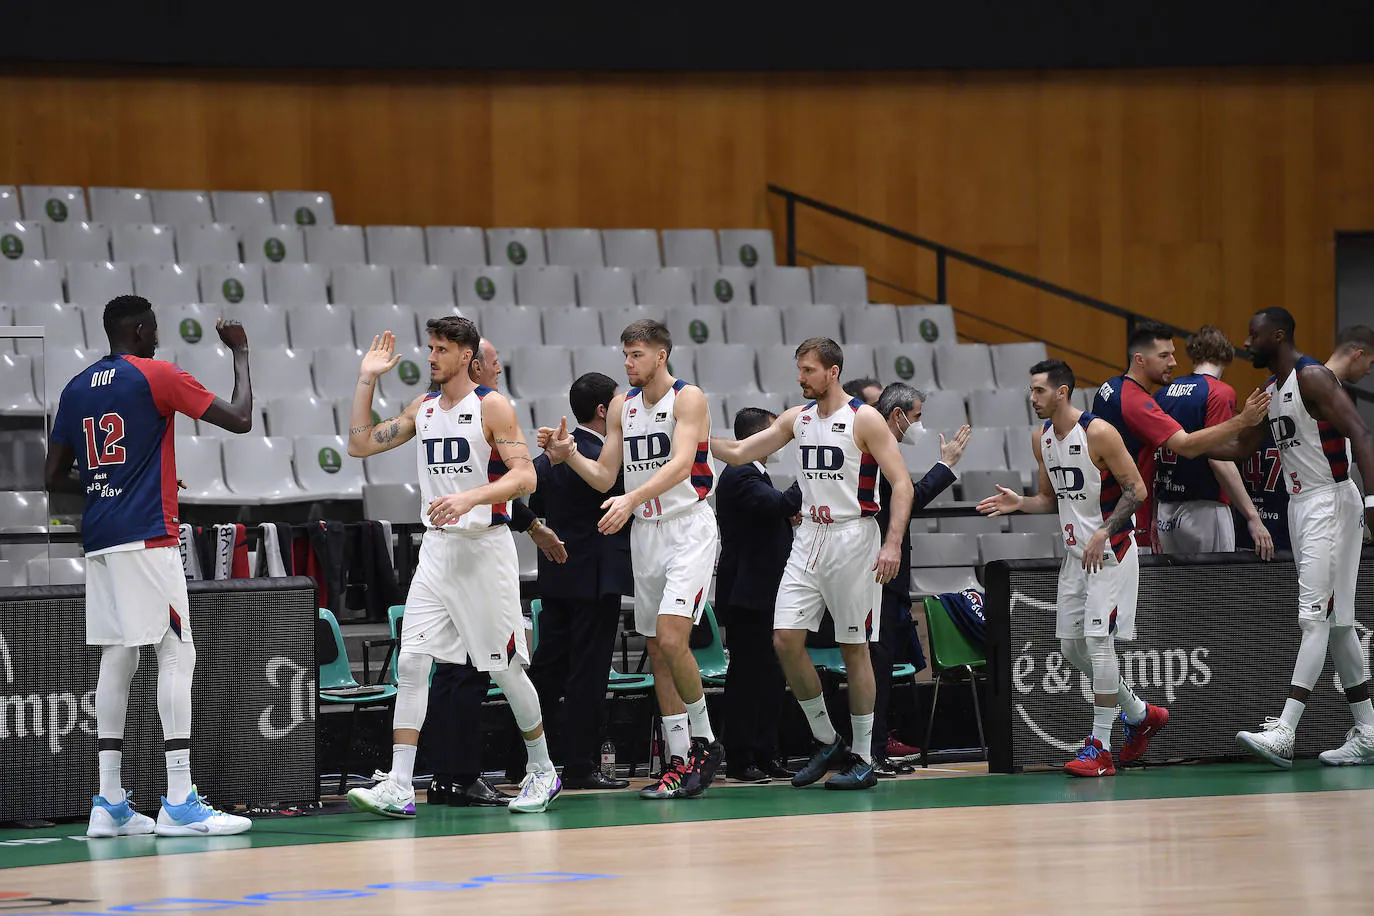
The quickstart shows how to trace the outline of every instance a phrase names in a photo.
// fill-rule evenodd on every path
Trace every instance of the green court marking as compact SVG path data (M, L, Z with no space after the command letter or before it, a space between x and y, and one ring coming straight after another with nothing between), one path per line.
M415 821L386 820L358 813L258 820L248 835L207 839L138 837L85 841L83 823L33 830L0 829L0 869L6 868L131 857L372 840L417 838L872 811L1294 793L1374 789L1374 768L1329 768L1306 760L1287 772L1249 763L1162 767L1129 771L1101 780L1072 779L1057 773L912 779L884 782L874 791L832 792L817 786L802 791L781 785L718 788L701 799L664 802L642 801L634 791L604 793L565 792L546 815L513 815L501 809L455 808L421 805Z

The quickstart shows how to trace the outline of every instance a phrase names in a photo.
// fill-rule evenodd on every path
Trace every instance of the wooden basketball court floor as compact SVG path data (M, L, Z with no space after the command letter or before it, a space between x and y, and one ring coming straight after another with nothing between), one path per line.
M0 914L259 912L264 916L347 916L382 913L620 914L673 913L845 914L914 913L1264 913L1301 914L1374 912L1374 768L1329 769L1304 760L1289 773L1246 762L1127 770L1107 780L1073 780L1051 772L1001 776L949 767L883 783L874 791L852 793L719 783L701 800L649 803L630 793L565 793L546 815L516 816L502 810L426 807L410 822L385 821L350 812L259 819L249 835L201 840L140 837L86 842L83 824L0 832Z

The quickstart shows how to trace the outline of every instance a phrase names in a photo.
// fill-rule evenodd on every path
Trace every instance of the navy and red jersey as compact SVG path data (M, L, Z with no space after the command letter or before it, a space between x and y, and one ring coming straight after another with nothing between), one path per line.
M1241 475L1245 488L1257 511L1261 521L1272 537L1276 550L1291 550L1287 513L1289 498L1288 489L1284 482L1280 452L1271 434L1266 436L1264 444L1241 465ZM1235 518L1236 544L1238 549L1253 549L1254 545L1244 518L1237 513L1233 513Z
M54 444L69 446L74 452L86 498L81 529L86 555L134 543L148 548L179 544L177 485L174 439L174 415L179 412L198 420L216 398L192 376L171 363L124 354L106 356L75 376L62 391L50 438Z
M1161 408L1187 431L1192 432L1217 425L1232 418L1237 410L1235 390L1227 383L1209 375L1194 373L1176 379L1156 393L1154 398ZM1155 498L1161 502L1218 501L1228 503L1206 457L1190 458L1177 455L1166 447L1162 447L1158 456L1154 484Z
M1147 545L1152 542L1153 516L1152 487L1157 450L1173 435L1183 429L1178 422L1166 413L1143 386L1126 374L1106 380L1098 390L1091 412L1116 427L1138 468L1147 491L1146 498L1136 513L1138 543Z

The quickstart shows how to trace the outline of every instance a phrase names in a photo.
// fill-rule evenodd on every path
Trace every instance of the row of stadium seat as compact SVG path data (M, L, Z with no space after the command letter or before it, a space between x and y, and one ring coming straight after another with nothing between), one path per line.
M860 307L867 304L865 271L859 267L819 266L812 268L661 268L481 267L451 268L428 265L394 268L375 265L266 264L218 262L201 266L113 261L101 257L90 259L0 261L0 302L24 304L66 301L102 304L114 296L136 291L157 305L196 302L240 303L265 301L287 306L314 306L328 302L352 305L401 303L417 307L477 307L520 304L544 308L579 306L600 310L641 304L664 308L700 304L747 312L752 305L803 306L815 303ZM947 326L912 326L910 333L922 333L926 342L953 338L952 316Z
M1035 344L999 358L998 378L1006 377L1008 388L991 389L992 371L969 371L969 364L988 367L993 357L987 345L975 344L933 349L920 345L869 346L847 344L844 378L874 377L882 383L904 381L928 391L927 413L933 416L963 416L966 404L971 418L984 425L1008 425L1031 420L1025 390L1026 369L1045 352ZM347 316L314 315L310 322L290 321L291 336L304 346L294 349L263 342L286 335L257 335L253 322L249 322L255 392L263 398L312 393L328 399L353 390L359 358ZM789 407L800 398L793 345L704 344L674 347L669 363L674 373L715 394L773 394ZM39 354L37 341L17 340L18 353L0 352L0 408L18 413L38 413L45 402L51 411L67 381L102 356L106 348L78 346L74 328L71 340L55 336ZM542 345L503 348L507 389L520 399L564 396L574 379L593 370L622 381L624 354L619 345L572 346ZM164 344L157 357L180 365L212 391L225 396L233 387L232 355L217 340L210 320L186 317L160 333ZM380 395L384 402L404 404L423 392L429 383L428 350L413 344L398 347L403 360L380 380ZM379 332L395 324L359 325L359 331ZM494 335L496 341L520 338ZM1021 366L1007 368L1016 359Z

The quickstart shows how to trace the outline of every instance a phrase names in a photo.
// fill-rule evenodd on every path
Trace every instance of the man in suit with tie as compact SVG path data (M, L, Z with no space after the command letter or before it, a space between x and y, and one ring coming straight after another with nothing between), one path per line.
M563 766L563 789L616 789L628 787L629 781L603 775L599 768L599 751L603 736L601 717L621 610L621 595L633 594L629 524L612 535L603 535L597 530L605 499L624 493L621 479L606 493L595 490L566 464L553 464L546 453L534 460L539 485L531 500L533 510L544 515L550 527L561 533L568 560L564 565L542 556L539 565L539 589L542 604L538 640L529 672L547 716L555 721L560 739L555 748ZM568 398L578 426L573 432L576 450L593 462L599 457L605 438L607 409L616 392L617 382L602 373L590 372L573 381Z
M724 468L716 492L716 511L721 534L721 552L717 567L716 610L719 623L725 628L730 657L725 686L725 722L726 776L732 780L761 783L793 775L775 761L778 722L785 691L785 679L773 647L773 614L777 591L793 542L792 518L800 512L801 494L796 486L785 492L775 489L763 463ZM739 441L769 426L777 417L761 408L743 408L734 418L734 435Z
M910 585L912 544L909 529L903 539L899 570L895 577L883 586L879 641L869 643L877 690L875 702L872 752L875 771L879 777L892 778L902 772L911 772L905 761L892 759L889 746L903 757L917 749L904 746L894 738L889 741L887 716L892 684L892 664L910 659L919 672L925 665L911 614ZM905 383L896 382L883 389L875 406L900 444L911 429L920 430L925 393ZM965 424L948 443L941 434L941 458L914 486L912 516L957 480L953 467L961 457L970 435L970 428ZM893 489L886 478L879 475L880 508L877 517L880 530L885 530Z

